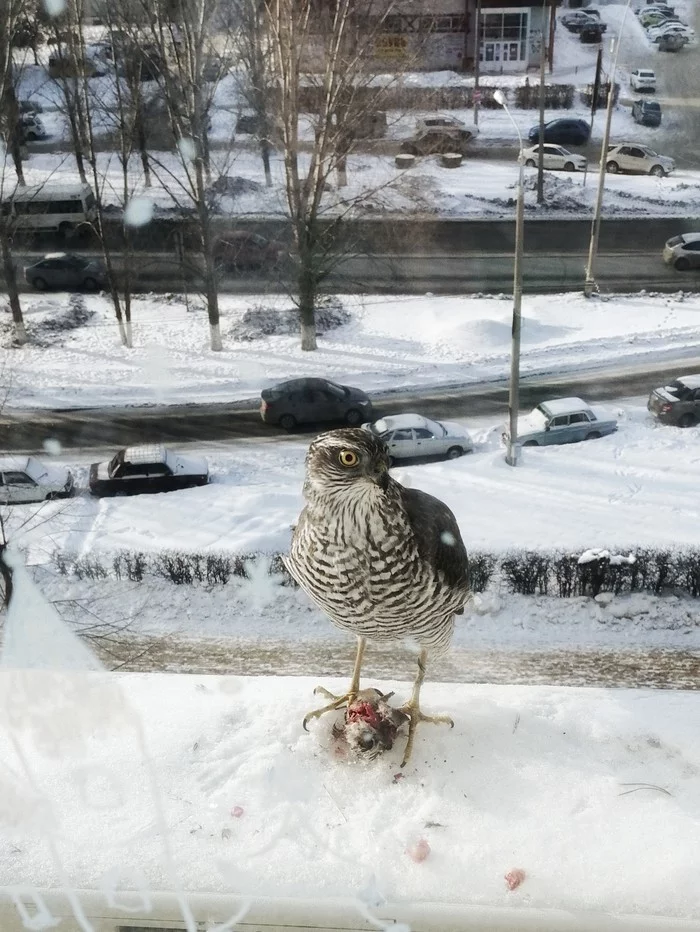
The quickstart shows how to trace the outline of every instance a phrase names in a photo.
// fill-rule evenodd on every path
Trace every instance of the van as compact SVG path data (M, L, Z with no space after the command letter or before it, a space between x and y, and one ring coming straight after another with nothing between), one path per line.
M93 189L87 184L71 184L64 185L46 184L42 185L18 188L2 203L2 212L4 216L11 216L14 229L18 231L41 232L57 232L65 236L73 232L80 227L97 222L97 207Z

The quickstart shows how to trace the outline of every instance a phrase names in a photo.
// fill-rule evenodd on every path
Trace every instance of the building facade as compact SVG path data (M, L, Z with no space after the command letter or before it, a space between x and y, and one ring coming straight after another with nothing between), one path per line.
M386 18L375 44L377 61L386 63L387 69L401 67L413 70L446 70L471 71L475 69L477 51L479 58L479 68L482 73L520 73L539 65L543 53L551 62L554 28L554 0L534 4L520 0L477 0L426 0L421 3L398 3Z

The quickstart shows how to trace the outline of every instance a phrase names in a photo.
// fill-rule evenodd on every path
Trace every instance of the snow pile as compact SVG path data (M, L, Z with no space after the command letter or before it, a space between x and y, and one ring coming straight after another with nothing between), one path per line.
M236 341L241 342L261 340L266 336L298 335L300 331L300 323L299 310L295 308L275 308L260 304L245 310L240 318L227 330L227 336ZM351 319L351 313L336 299L332 298L321 302L315 317L317 334L323 334L348 324Z

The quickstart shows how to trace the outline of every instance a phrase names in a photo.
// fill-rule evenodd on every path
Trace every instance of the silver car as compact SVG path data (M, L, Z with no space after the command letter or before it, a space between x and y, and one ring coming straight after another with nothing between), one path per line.
M692 268L700 268L700 233L684 233L671 238L666 242L663 252L663 258L666 263L673 266L677 271L686 271Z
M373 423L368 422L362 425L364 429L381 438L387 446L392 463L399 460L423 457L441 457L451 459L473 452L473 443L467 431L457 424L432 420L417 414L409 413L381 419Z
M617 421L607 417L603 411L589 405L577 396L546 401L537 406L530 414L518 418L518 443L524 446L534 446L569 443L600 438L617 430ZM507 445L510 435L509 426L505 425L501 437Z
M33 457L19 456L0 457L0 504L22 504L69 497L74 494L74 480L70 471L63 467L51 466L46 467Z
M606 158L606 170L611 173L626 172L648 174L660 177L664 177L675 170L675 163L672 158L658 154L649 147L633 143L624 143L609 146Z

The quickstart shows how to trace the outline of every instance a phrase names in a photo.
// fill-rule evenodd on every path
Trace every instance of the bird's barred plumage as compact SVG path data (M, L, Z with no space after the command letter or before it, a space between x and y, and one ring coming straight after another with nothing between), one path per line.
M297 582L339 627L376 641L412 640L435 653L445 651L451 639L455 613L461 612L468 595L468 559L454 515L443 502L421 491L404 487L388 475L389 457L382 440L361 429L343 429L320 435L308 449L304 490L306 505L295 528L286 566Z

